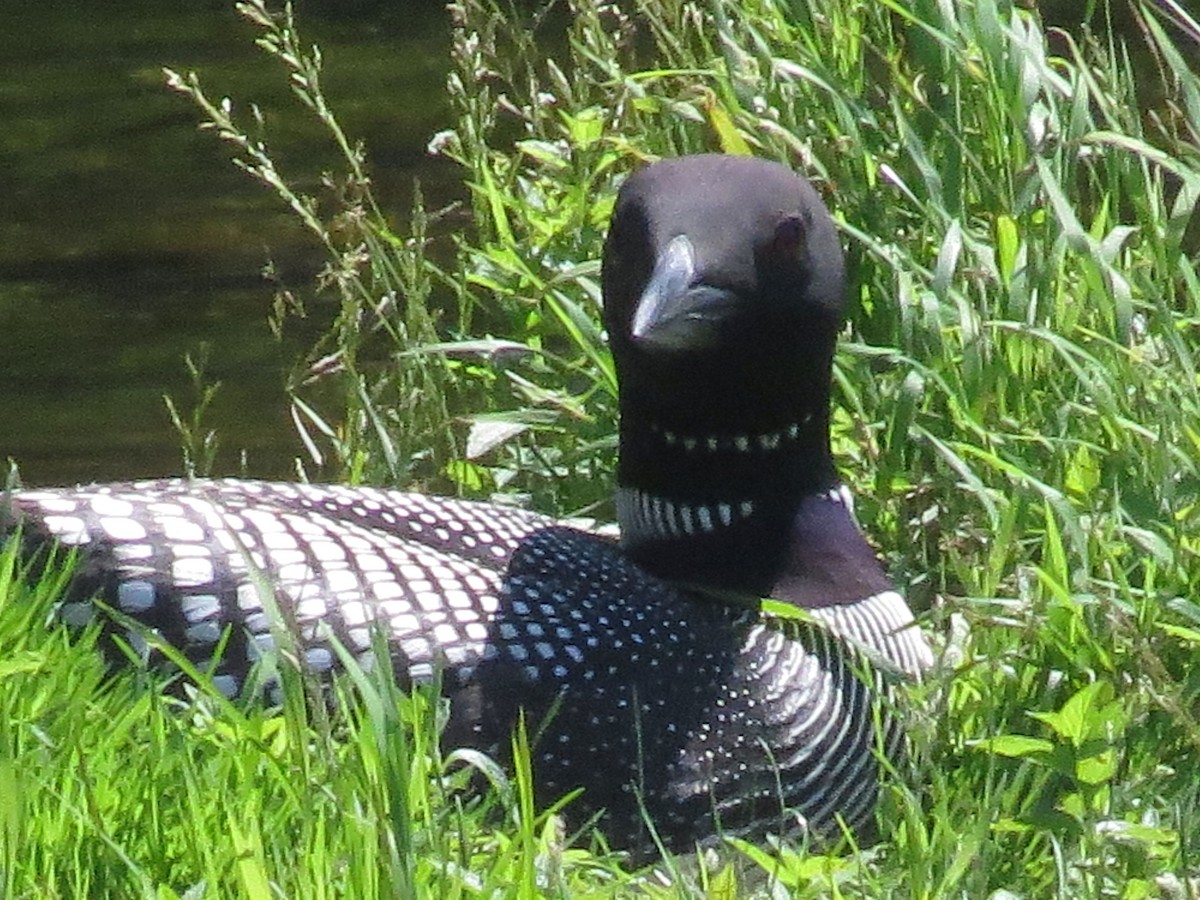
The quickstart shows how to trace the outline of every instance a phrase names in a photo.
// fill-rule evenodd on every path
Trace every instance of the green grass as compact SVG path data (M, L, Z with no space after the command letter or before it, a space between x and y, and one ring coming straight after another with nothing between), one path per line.
M109 676L95 646L95 628L76 640L46 625L65 579L55 574L30 587L20 576L13 543L0 559L0 593L6 600L0 622L0 642L6 649L0 675L0 897L330 897L419 896L437 898L506 893L515 885L532 897L535 882L570 897L580 877L615 869L615 861L573 865L580 852L562 850L544 818L531 814L530 784L487 770L500 786L490 807L463 797L467 771L456 756L443 761L436 747L437 704L430 697L402 695L388 677L356 672L337 687L346 715L331 716L309 702L299 676L285 668L283 708L238 707L207 686L164 694L165 678L131 669Z
M434 144L463 167L473 227L449 236L439 216L417 207L404 234L375 206L361 155L319 98L319 64L293 28L244 3L308 112L324 122L348 162L319 198L295 194L240 110L207 100L196 78L173 76L254 177L278 192L330 251L321 289L340 299L340 314L291 382L295 414L318 454L340 459L348 480L425 485L477 495L518 491L549 512L611 511L614 381L598 325L599 248L618 180L647 158L719 148L785 160L811 177L830 202L848 249L852 313L836 366L834 448L871 538L943 647L941 667L912 696L915 762L888 790L879 815L885 841L861 853L826 858L788 847L730 849L737 868L672 866L630 875L598 847L565 850L552 820L532 811L526 771L507 782L483 760L472 761L499 784L485 802L463 800L435 749L436 703L403 698L375 675L345 682L345 715L317 715L292 683L282 715L235 707L204 690L184 700L164 698L154 675L132 671L107 680L89 644L41 627L55 599L55 577L29 588L0 565L0 893L10 896L537 896L727 896L772 890L803 897L1194 897L1200 892L1200 390L1195 357L1199 343L1200 78L1187 65L1197 27L1178 6L1129 0L1135 29L1126 42L1105 34L1106 4L1086 4L1084 27L1048 35L1033 13L998 0L961 3L822 0L643 0L622 8L578 0L561 39L562 16L525 21L492 0L456 3L448 96L457 120ZM279 298L280 328L295 298Z

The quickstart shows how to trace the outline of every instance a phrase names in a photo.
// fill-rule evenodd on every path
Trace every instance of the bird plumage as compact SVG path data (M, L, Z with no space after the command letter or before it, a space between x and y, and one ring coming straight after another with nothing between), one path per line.
M828 448L830 367L842 313L842 260L835 229L814 189L783 166L746 158L701 155L656 163L628 178L619 195L603 263L605 315L620 383L619 542L516 509L379 489L225 481L164 481L16 493L10 500L31 542L52 538L85 551L64 615L79 621L95 594L203 663L223 644L213 680L226 693L239 693L254 659L271 643L271 625L254 572L263 572L299 639L308 668L322 673L336 666L330 635L354 653L369 653L372 623L384 624L398 675L415 682L438 677L452 707L445 740L502 755L520 715L536 739L532 755L539 797L546 802L583 787L565 813L577 824L603 809L610 842L642 852L651 846L644 817L673 850L721 833L826 835L866 826L874 809L881 753L899 752L898 719L879 704L886 693L877 665L915 676L929 663L929 647L860 533ZM796 617L762 611L764 595L802 612Z

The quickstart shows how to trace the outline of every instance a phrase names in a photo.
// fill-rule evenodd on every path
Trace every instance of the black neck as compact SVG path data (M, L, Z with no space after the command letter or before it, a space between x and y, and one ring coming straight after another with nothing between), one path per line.
M663 578L756 597L769 595L787 564L793 539L793 525L804 499L829 492L838 482L828 446L828 411L823 407L800 412L795 417L756 422L748 430L689 431L685 423L671 424L624 414L621 431L618 509L625 549L639 564Z

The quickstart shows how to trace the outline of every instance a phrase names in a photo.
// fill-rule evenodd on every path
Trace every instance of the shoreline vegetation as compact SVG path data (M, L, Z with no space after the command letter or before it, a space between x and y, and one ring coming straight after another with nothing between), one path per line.
M374 199L363 152L322 99L320 52L303 41L290 10L258 0L236 4L295 91L299 113L318 117L345 161L312 196L293 186L271 157L270 130L253 109L215 96L193 73L165 74L252 178L274 191L329 254L314 290L279 289L271 321L336 309L326 333L289 377L290 410L309 452L296 468L336 465L345 480L480 496L514 494L542 511L610 519L616 409L612 369L599 324L598 257L617 184L645 159L709 150L779 158L810 177L829 203L847 248L851 314L835 365L833 449L866 531L941 648L938 669L911 693L913 760L884 790L878 846L822 856L799 846L741 846L632 873L592 835L562 835L552 811L533 809L528 749L520 735L513 774L474 754L439 754L437 699L403 695L386 676L352 669L335 687L345 712L333 717L282 655L283 709L233 705L193 670L196 684L163 690L171 676L134 667L107 674L93 633L48 628L71 561L61 557L41 578L24 578L13 541L0 557L0 897L737 897L1200 897L1200 413L1200 216L1200 75L1194 70L1200 27L1178 4L1127 0L1143 55L1106 30L1107 4L1090 3L1087 23L1072 32L1045 29L1036 12L1004 1L642 0L627 5L571 0L570 15L519 16L497 0L452 3L451 125L430 146L462 167L472 225L452 235L418 197L404 229ZM212 456L201 384L195 408L174 407L189 469L203 475ZM495 786L481 801L458 792L472 771ZM453 241L453 252L429 254L429 241Z

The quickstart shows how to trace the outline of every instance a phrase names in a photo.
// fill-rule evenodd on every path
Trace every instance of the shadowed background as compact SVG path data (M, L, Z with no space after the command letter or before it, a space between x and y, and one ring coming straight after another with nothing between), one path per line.
M207 376L222 383L207 423L220 431L219 473L238 472L243 448L251 476L287 477L299 447L286 413L281 377L304 343L276 343L265 322L273 290L259 272L271 258L288 286L303 288L324 257L276 198L229 163L229 153L211 134L197 131L198 110L163 86L162 66L197 71L213 97L232 96L246 125L251 101L264 109L272 150L285 174L315 193L321 170L337 162L323 133L291 98L280 66L252 46L253 32L228 3L176 0L89 5L55 0L7 5L3 15L7 46L0 58L0 385L0 460L14 459L29 485L176 473L182 468L178 443L161 397L165 391L186 407L193 397L183 358L210 346ZM429 136L448 123L443 93L449 26L440 3L304 5L300 22L305 40L320 44L326 59L326 88L349 135L368 142L370 171L387 208L402 215L410 208L413 178L419 178L431 206L442 205L459 193L454 167L425 153Z
M204 424L219 431L221 446L214 473L291 478L299 448L284 402L283 374L306 344L303 326L292 327L291 343L274 341L266 321L273 291L260 272L270 258L286 286L303 289L325 257L274 196L234 167L214 135L198 131L199 113L187 100L164 89L161 67L198 71L211 97L233 96L243 124L250 123L249 103L263 108L273 155L286 175L315 193L321 170L337 161L322 130L292 99L279 65L253 47L254 32L225 0L136 0L84 6L67 0L7 3L1 19L9 39L0 60L0 343L0 461L15 460L27 485L168 475L181 471L179 444L161 397L168 392L185 409L194 399L183 357L207 355L206 377L222 384ZM302 3L298 18L306 41L320 44L326 60L325 90L350 137L365 140L378 196L402 232L416 178L433 209L462 196L455 167L425 153L430 136L451 123L443 90L449 40L449 17L438 1L349 2ZM1042 9L1060 20L1083 14L1068 1ZM327 317L319 306L311 307L313 333Z

